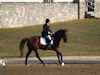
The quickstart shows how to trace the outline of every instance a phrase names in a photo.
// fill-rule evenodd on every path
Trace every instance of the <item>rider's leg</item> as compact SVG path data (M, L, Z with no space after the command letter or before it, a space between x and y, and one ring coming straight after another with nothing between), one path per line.
M47 39L47 43L49 43L47 45L50 49L51 43L50 45L51 41L51 36L49 34L46 39Z

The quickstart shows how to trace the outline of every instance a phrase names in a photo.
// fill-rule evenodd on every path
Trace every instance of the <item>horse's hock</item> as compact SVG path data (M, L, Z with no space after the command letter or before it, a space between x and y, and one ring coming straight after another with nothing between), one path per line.
M77 1L79 0L73 0L77 2L75 2L57 3L53 2L53 3L36 2L30 3L25 2L23 3L16 3L18 2L14 3L12 2L13 3L8 2L10 3L5 2L7 3L1 3L0 6L0 28L15 27L21 27L30 25L43 24L45 19L48 18L50 18L51 22L65 21L79 19L83 19L89 15L87 14L89 14L96 17L100 18L100 4L99 0L83 0ZM94 5L95 6L92 6L92 10L93 8L94 10L90 12L88 8L90 7L91 8L91 5ZM88 3L91 3L91 2L86 2L87 1L92 1L92 2L92 4L90 4ZM89 5L88 7L87 4Z

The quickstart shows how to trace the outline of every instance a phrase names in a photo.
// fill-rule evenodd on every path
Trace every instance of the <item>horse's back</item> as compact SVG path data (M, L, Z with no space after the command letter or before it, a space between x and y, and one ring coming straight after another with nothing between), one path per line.
M39 43L40 41L40 36L33 36L31 39L31 41L35 43Z
M38 39L39 41L40 37L41 36L33 36L32 39Z

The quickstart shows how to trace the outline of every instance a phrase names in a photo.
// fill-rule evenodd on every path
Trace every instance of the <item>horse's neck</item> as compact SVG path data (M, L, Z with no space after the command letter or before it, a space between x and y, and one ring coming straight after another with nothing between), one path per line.
M60 40L61 42L62 34L60 33L55 33L54 36L54 44L58 46L59 46Z
M54 36L54 40L57 41L59 41L59 43L62 37L60 36Z

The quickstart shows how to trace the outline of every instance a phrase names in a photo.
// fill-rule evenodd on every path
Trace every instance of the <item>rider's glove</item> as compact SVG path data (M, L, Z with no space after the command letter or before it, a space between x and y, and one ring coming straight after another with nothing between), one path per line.
M48 34L51 34L51 32L48 32Z

